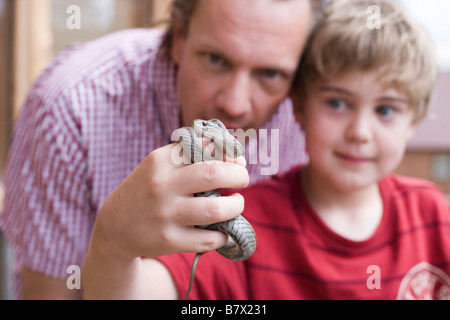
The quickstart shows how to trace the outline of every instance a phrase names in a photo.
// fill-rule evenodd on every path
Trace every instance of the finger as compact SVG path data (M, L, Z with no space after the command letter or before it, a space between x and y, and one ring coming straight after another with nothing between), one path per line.
M245 158L244 156L240 156L235 158L231 158L226 155L227 154L222 154L222 157L224 158L221 159L223 162L236 164L240 165L244 167L246 167L247 163Z
M243 166L234 164L219 162L221 161L210 161L177 168L173 175L173 179L176 179L178 187L179 193L186 195L222 188L243 188L247 186L249 182L249 177L248 172Z
M237 193L229 196L217 197L196 197L188 198L180 202L178 210L183 213L178 215L177 220L178 224L186 226L201 225L207 225L224 221L227 221L236 217L243 212L245 201L242 195Z
M202 252L206 252L218 249L222 247L226 244L228 240L228 236L224 233L217 231L213 231L207 230L191 227L185 227L187 228L178 229L176 233L174 233L173 237L173 241L178 245L174 249L173 253L180 252L195 252L197 253Z
M158 149L158 154L161 159L165 159L165 162L171 163L173 166L178 167L192 164L190 161L185 155L182 147L180 143L175 142L171 144L164 146ZM215 160L230 163L238 164L245 167L247 163L244 156L240 156L235 158L229 157L217 148L213 142L209 141L203 141L202 143L207 153L211 155ZM171 161L167 162L169 158Z

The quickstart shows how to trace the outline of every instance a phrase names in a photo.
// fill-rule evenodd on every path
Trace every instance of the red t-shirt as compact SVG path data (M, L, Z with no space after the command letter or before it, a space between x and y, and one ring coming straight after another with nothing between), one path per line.
M215 252L205 254L199 261L190 299L398 299L414 299L419 298L450 299L450 217L448 204L442 192L430 183L421 180L391 175L382 180L379 184L384 206L382 219L378 228L370 239L360 242L351 241L340 236L326 226L307 202L299 182L299 167L289 173L241 191L246 200L244 215L253 226L257 235L257 248L253 256L245 262L234 262L226 259ZM176 283L181 298L185 297L189 283L190 271L194 254L176 254L159 258L169 269Z

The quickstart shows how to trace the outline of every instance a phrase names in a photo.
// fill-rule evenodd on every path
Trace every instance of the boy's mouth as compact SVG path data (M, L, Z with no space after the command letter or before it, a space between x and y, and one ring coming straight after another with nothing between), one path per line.
M373 161L373 158L364 156L354 155L347 153L335 152L335 155L340 159L346 162L354 164L360 164L367 163Z

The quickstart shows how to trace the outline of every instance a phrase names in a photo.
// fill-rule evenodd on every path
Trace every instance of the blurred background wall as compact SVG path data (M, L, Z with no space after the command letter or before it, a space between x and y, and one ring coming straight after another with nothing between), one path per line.
M450 1L446 0L402 0L407 9L428 29L436 44L441 71L441 75L431 105L431 109L427 119L421 124L409 145L407 153L398 171L401 174L418 177L430 180L437 184L443 189L446 194L450 194L450 21L447 16L450 11Z
M20 112L26 94L31 84L44 69L55 55L68 46L77 42L85 42L121 29L156 26L163 27L171 0L0 0L0 213L3 199L3 182L7 153L15 120ZM450 11L450 0L402 0L407 8L428 28L437 44L442 74L432 104L430 115L420 127L410 144L404 160L397 171L402 174L423 178L434 182L450 195L450 21L447 17ZM13 253L0 234L0 299L10 299L11 295L9 277ZM68 22L73 12L74 5L81 10L80 28L69 29Z

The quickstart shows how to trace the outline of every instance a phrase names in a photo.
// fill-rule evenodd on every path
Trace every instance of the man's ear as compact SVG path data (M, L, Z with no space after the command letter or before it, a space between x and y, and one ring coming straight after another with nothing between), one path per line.
M176 64L180 64L184 48L185 37L185 33L183 29L182 24L180 21L175 21L173 25L172 36L172 40L171 55L172 59Z

